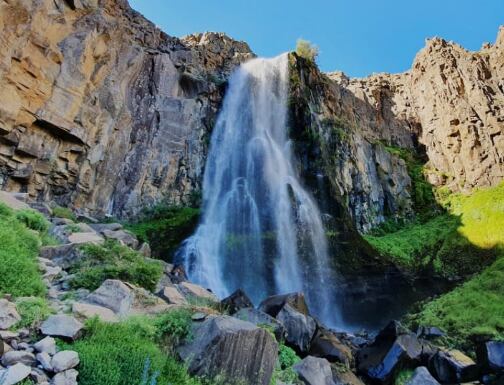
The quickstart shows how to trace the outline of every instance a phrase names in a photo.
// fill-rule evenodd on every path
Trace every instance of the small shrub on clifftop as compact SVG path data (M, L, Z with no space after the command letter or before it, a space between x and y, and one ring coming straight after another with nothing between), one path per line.
M296 49L296 54L301 57L310 61L314 62L319 53L319 48L315 45L308 41L303 39L299 39L297 40Z

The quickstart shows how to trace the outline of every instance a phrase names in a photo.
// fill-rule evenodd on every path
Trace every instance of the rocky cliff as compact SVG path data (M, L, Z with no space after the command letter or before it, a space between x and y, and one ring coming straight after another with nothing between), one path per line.
M223 84L232 68L252 55L247 44L235 41L222 34L210 33L194 35L180 39L169 37L135 11L123 0L21 0L17 1L0 1L0 136L0 189L28 192L32 197L47 200L53 199L64 205L70 204L98 214L107 213L122 216L136 213L140 208L162 199L177 203L187 203L198 193L209 134L223 93Z
M111 214L117 216L134 215L143 207L165 199L173 203L187 204L198 197L209 137L224 92L227 77L235 66L253 56L246 43L235 41L222 34L208 33L179 38L170 37L129 7L125 0L0 0L0 189L27 192L33 197L85 209L96 215ZM410 217L417 208L415 179L410 166L400 154L405 149L426 164L424 168L430 183L457 191L495 184L504 177L504 32L502 28L495 44L487 44L478 52L470 52L455 44L434 37L417 56L410 72L396 75L380 74L361 79L350 79L341 73L322 74L313 64L291 55L292 83L291 107L294 137L306 177L325 181L348 217L360 231L366 231L390 217Z
M421 186L415 185L416 172L404 158L411 157L417 162L425 163L422 171L429 182L436 187L444 186L451 191L469 191L473 188L496 185L504 176L504 28L501 26L495 45L485 44L479 52L471 52L454 43L438 38L428 40L425 48L419 52L410 71L398 75L380 74L361 79L350 79L340 72L323 74L311 63L295 56L292 60L292 111L294 134L301 142L306 159L322 159L323 162L308 161L304 168L327 177L337 198L346 207L352 220L361 231L366 231L390 217L409 217L421 204L415 195Z

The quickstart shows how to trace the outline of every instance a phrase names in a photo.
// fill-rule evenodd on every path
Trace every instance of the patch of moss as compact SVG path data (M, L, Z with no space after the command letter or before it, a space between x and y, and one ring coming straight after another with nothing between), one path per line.
M148 242L152 250L154 256L168 261L172 260L174 254L181 242L191 235L198 223L200 212L198 208L163 205L158 205L151 209L145 211L136 222L128 224L125 227L136 235L142 242Z

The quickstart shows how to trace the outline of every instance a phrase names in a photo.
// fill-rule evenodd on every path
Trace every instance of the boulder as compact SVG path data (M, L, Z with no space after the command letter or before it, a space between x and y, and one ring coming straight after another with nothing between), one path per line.
M221 301L221 305L232 315L242 309L247 308L253 308L254 306L252 302L245 293L245 292L239 289Z
M11 346L5 342L0 340L0 357L7 352L12 350Z
M24 364L28 366L36 365L36 360L35 356L31 353L26 351L16 351L12 350L5 353L2 357L1 361L2 365L7 367L12 366L18 363Z
M192 283L186 282L181 282L178 287L186 297L193 297L211 301L218 302L218 298L211 292L204 288L198 285Z
M303 293L290 293L288 294L271 296L262 301L258 309L274 317L276 317L282 308L288 303L292 308L305 315L309 315L309 311Z
M86 319L97 317L104 322L117 322L120 320L112 310L102 306L95 305L84 303L75 302L72 306L72 310L73 314L79 317Z
M95 224L91 223L90 226L94 230L99 233L104 234L102 233L106 230L113 231L117 231L122 229L124 227L119 223L99 223Z
M24 380L30 375L31 371L30 367L22 363L18 363L6 369L0 371L0 383L3 385L12 385L20 383Z
M56 265L66 270L75 264L81 261L84 257L84 253L80 249L79 244L62 244L64 245L48 246L43 247L40 249L39 256L44 259L52 261Z
M45 371L39 368L31 368L30 379L37 384L41 385L44 384L48 385L49 381L48 376L45 372Z
M134 299L134 292L128 285L118 280L107 279L109 280L104 281L100 287L88 296L86 298L87 303L101 306L109 309L119 315L125 315L129 313L133 305Z
M479 346L477 350L478 362L482 364L485 370L500 373L504 373L504 341L489 341Z
M331 365L332 372L335 385L365 385L363 381L353 373L350 369L346 368L342 368L338 365Z
M353 366L353 358L351 348L345 344L333 333L329 330L323 328L319 328L310 345L309 355L324 358L331 362L336 362L341 363L348 367Z
M39 353L46 352L49 354L54 355L56 352L56 342L54 338L48 336L33 345L34 349Z
M446 335L442 330L436 327L428 327L423 326L419 327L416 333L419 338L422 338L427 340L431 340L442 337Z
M78 353L74 351L70 351L66 350L68 351L63 351L56 353L52 359L51 364L55 373L57 373L72 369L79 365L80 362Z
M21 320L21 318L17 311L15 304L5 299L0 299L0 329L8 329L13 326Z
M78 371L74 369L71 369L60 373L58 373L52 378L51 385L78 385L77 379L78 375Z
M68 242L71 244L77 244L94 243L99 244L104 242L104 239L99 235L95 232L94 231L92 232L83 232L73 233L68 236Z
M285 304L275 318L282 323L286 331L286 344L293 348L300 353L304 353L308 352L313 337L316 331L316 323L313 318L298 311L289 304Z
M6 342L11 342L9 341L15 340L19 338L19 333L6 330L0 330L0 340L2 340Z
M458 350L451 350L447 351L438 351L432 358L429 363L429 368L431 372L437 380L443 383L456 383L467 382L475 380L478 378L479 372L477 365L473 360Z
M411 378L407 381L405 385L440 385L438 381L433 377L432 376L426 367L420 367L416 368Z
M40 328L42 334L48 336L58 337L66 339L75 340L80 336L81 331L83 328L83 324L71 316L60 314L56 315L53 315L43 322Z
M51 364L51 359L50 355L46 352L43 352L36 355L36 358L42 368L47 371L53 371L52 362Z
M357 354L358 370L372 380L386 383L390 383L399 370L405 366L412 366L420 364L423 352L423 346L414 333L410 332L397 322L394 321L388 325L380 332L372 343L364 347Z
M231 379L253 385L269 385L277 357L278 345L274 338L265 330L257 327L251 323L239 320L229 316L213 316L200 323L194 324L193 337L190 341L178 348L179 355L186 363L191 374L201 376L212 377L218 375Z
M107 229L102 231L102 234L108 239L113 239L123 243L123 244L132 248L135 249L138 247L138 239L132 234L131 233L124 230L119 230L113 231Z
M300 379L307 385L336 385L334 381L330 364L326 359L316 357L308 356L293 366L293 370L297 373Z
M271 329L275 335L276 339L279 341L284 339L286 332L284 326L279 321L267 314L257 309L251 308L246 308L240 310L232 316L244 321L250 322L256 325L264 325Z
M187 301L185 297L181 294L177 288L173 286L165 286L158 294L161 298L165 300L167 303L177 305L186 305Z

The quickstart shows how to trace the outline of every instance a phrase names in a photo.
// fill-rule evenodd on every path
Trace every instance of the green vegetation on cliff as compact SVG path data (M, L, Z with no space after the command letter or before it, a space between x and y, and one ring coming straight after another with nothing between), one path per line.
M23 210L16 213L0 202L0 295L8 293L15 297L24 296L39 296L45 294L46 288L39 273L37 260L38 250L42 243L41 237L48 226L44 218L39 214L33 211Z
M170 261L181 242L192 234L198 222L200 211L198 208L163 205L159 205L144 212L136 222L126 225L126 228L134 233L142 242L148 242L155 257Z
M477 272L490 263L499 255L504 244L504 183L493 188L474 191L471 195L455 194L447 197L441 202L448 211L424 222L411 223L396 231L381 235L369 235L364 238L384 257L399 266L413 270L418 270L429 268L439 274L447 277L464 276Z

